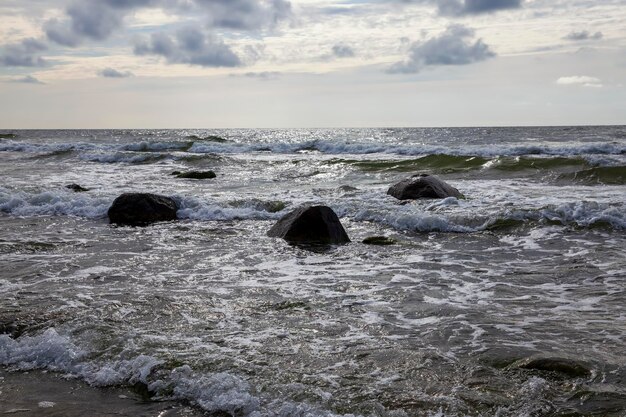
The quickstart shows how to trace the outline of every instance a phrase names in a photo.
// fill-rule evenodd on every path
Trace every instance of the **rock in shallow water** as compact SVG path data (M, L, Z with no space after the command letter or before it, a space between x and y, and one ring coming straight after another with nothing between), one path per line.
M370 245L393 245L397 243L398 242L394 239L384 236L369 236L371 237L366 237L362 242L362 243Z
M86 192L90 190L86 188L85 188L78 184L73 183L71 184L65 186L65 187L75 192Z
M590 376L592 372L590 368L586 364L572 359L555 357L533 357L520 360L514 363L509 367L513 368L517 368L535 370L539 371L554 372L572 377L583 377Z
M108 216L112 224L139 226L161 221L169 221L177 219L176 214L178 208L176 202L172 199L168 197L159 195L144 193L125 193L115 199L108 211Z
M463 198L463 195L455 188L451 186L437 177L425 174L421 174L404 180L390 187L387 194L392 196L400 200L405 200L427 198L445 198L450 197Z
M187 172L172 174L179 178L192 179L211 179L216 178L216 176L215 172L211 171L191 171Z
M290 242L297 243L341 244L350 242L348 235L333 210L326 206L303 206L289 213L280 219L266 234L271 237L280 237Z

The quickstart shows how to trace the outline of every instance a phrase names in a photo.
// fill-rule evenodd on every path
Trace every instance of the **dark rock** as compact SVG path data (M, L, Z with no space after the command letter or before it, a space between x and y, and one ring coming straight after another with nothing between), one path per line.
M177 176L181 174L181 171L174 171L169 175L176 176Z
M392 196L400 200L418 199L425 198L445 198L450 197L463 198L463 195L456 189L438 178L438 177L425 174L421 174L402 181L389 188L387 194Z
M571 377L585 377L591 375L591 369L585 364L578 361L566 358L552 357L532 357L520 360L512 364L510 367L514 368L525 369L549 372L554 372Z
M176 219L176 213L178 209L176 202L172 199L168 197L153 194L141 193L125 193L115 199L108 211L108 216L111 223L115 224L139 226L161 221L170 221Z
M338 190L345 193L353 192L358 191L358 188L351 186L347 185L343 185L339 187L338 186Z
M75 192L86 192L90 190L88 189L83 187L78 184L73 183L73 184L66 185L65 189L66 188L72 190Z
M289 213L280 219L266 234L271 237L280 237L290 242L297 243L342 244L350 242L350 240L334 211L328 207L324 206L303 206Z
M0 321L0 334L10 335L9 336L14 339L18 337L25 332L29 325L15 321Z
M191 171L187 172L175 174L178 178L193 179L211 179L216 177L216 176L215 172L211 171Z
M397 241L391 238L384 236L372 236L365 238L362 242L362 243L370 245L392 245L397 243Z
M275 213L281 211L285 209L286 205L284 202L277 200L273 201L268 201L264 202L261 206L266 211L271 213Z

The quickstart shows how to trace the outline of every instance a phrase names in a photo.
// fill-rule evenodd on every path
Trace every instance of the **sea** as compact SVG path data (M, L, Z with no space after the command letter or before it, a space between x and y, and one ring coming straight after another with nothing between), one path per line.
M178 415L258 417L626 416L626 126L536 127L328 129L0 130L0 412L21 415L114 415ZM352 242L343 246L296 245L265 235L277 220L303 204L324 204L336 211ZM110 225L106 213L115 198L125 192L148 192L172 197L178 205L177 220L140 227ZM390 185L423 172L434 175L458 189L465 197L400 201L386 194ZM214 170L216 179L180 179L173 172ZM70 401L56 392L68 384L81 387ZM385 235L391 245L367 245L364 238ZM72 183L88 189L80 193L66 187ZM117 407L114 401L127 401L130 408Z

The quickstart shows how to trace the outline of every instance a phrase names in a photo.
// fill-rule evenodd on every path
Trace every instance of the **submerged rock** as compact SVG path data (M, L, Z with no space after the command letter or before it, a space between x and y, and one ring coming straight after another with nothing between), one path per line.
M510 367L514 368L535 370L539 371L554 372L566 375L570 377L585 377L591 375L591 369L584 363L572 359L555 357L530 357L515 362Z
M341 244L350 242L348 235L333 210L326 206L302 206L289 213L280 219L266 234L271 237L280 237L290 242L297 243Z
M90 190L88 189L83 187L78 184L73 183L73 184L66 185L65 188L69 189L75 192L86 192Z
M371 237L366 237L362 242L362 243L370 245L392 245L397 243L398 242L394 239L384 236L369 236Z
M216 178L216 176L215 172L211 171L196 171L180 172L174 171L177 172L176 174L172 173L172 175L177 175L175 176L179 178L192 179L211 179Z
M426 174L422 174L404 180L390 187L387 194L392 196L400 200L405 200L427 198L445 198L450 197L463 198L463 195L455 188L451 186L437 177Z
M230 205L239 208L251 208L255 210L261 211L265 211L271 213L275 213L284 210L286 206L285 202L278 200L269 200L252 199L248 200L236 200L228 203Z
M176 202L172 199L168 197L159 195L144 193L125 193L115 199L108 211L108 216L112 224L139 226L161 221L169 221L177 219L176 214L178 208Z
M358 188L348 185L343 185L339 187L338 186L338 191L342 192L347 193L358 191Z

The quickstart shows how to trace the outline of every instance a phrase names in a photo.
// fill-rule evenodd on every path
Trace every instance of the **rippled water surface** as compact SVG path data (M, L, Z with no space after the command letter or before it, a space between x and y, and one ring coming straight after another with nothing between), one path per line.
M0 362L10 373L40 369L76 377L95 387L127 386L154 400L173 400L191 404L199 414L244 416L625 416L626 406L626 127L603 127L428 129L76 131L0 131L0 333ZM324 203L336 211L353 242L331 247L297 247L265 235L278 218L304 203ZM105 213L116 196L128 191L155 192L173 197L179 205L178 220L140 228L109 226ZM402 204L385 193L390 185L417 172L437 175L459 189L466 199L424 200ZM177 178L172 171L215 170L217 179L195 180ZM363 245L363 238L383 235L397 240L394 246ZM64 187L73 182L90 189L78 194Z

